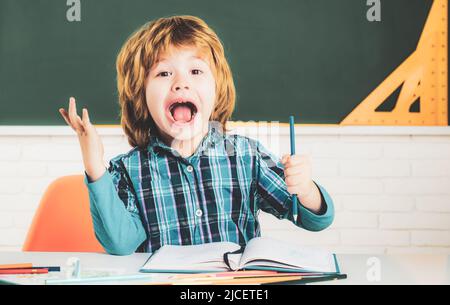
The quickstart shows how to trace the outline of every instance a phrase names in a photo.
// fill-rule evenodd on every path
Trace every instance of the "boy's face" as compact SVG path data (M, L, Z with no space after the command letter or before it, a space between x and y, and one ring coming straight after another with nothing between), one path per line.
M160 57L158 62L154 64L149 73L146 84L146 98L148 109L160 132L166 139L189 140L202 134L206 133L209 119L213 109L216 97L215 90L215 81L214 76L207 60L201 57L198 49L194 47L173 48L173 47Z

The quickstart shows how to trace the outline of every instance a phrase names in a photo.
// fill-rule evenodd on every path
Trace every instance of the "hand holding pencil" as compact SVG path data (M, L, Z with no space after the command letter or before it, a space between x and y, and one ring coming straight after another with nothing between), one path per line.
M287 187L287 191L293 196L293 214L294 222L297 223L297 218L298 214L297 207L297 198L301 201L304 206L310 209L314 212L320 211L321 205L321 198L320 193L312 178L312 167L310 158L306 155L296 155L295 150L294 117L290 116L290 131L291 153L283 156L281 162L284 167L285 180Z
M305 155L284 155L281 161L284 166L285 181L287 186L287 191L291 194L296 194L300 200L303 202L302 198L307 198L314 191L315 185L312 179L312 167L311 162L309 157Z

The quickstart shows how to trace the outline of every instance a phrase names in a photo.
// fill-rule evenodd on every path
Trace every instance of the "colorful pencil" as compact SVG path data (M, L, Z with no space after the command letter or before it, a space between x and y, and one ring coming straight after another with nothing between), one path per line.
M14 269L29 268L33 268L32 263L20 263L18 264L6 264L0 265L0 270L7 269Z
M48 273L48 269L34 269L36 268L30 269L23 268L21 269L6 269L0 270L0 275L13 274L43 274Z
M294 116L290 116L289 120L290 122L290 140L291 156L294 155L295 155L295 133ZM293 208L293 214L294 222L297 223L298 213L297 196L296 194L292 194Z

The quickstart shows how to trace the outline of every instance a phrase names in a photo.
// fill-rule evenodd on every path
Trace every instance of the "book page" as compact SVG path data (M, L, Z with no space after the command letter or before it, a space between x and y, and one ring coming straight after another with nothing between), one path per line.
M165 245L155 252L144 265L141 270L187 270L200 271L204 270L219 271L226 271L228 268L223 259L223 255L227 252L231 252L240 249L240 245L230 242L217 242L205 244L180 246L178 245Z
M271 267L275 267L295 270L300 269L313 272L327 272L334 273L336 272L336 268L333 254L328 252L310 248L305 248L300 246L290 245L283 242L268 238L260 237L251 239L246 247L245 251L241 257L240 268L254 266Z

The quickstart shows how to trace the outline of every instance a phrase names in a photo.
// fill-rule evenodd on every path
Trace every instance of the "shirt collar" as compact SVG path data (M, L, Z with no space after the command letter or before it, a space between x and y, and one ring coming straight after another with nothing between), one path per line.
M197 148L197 149L192 156L196 156L201 155L205 151L209 149L213 148L223 143L224 135L221 128L220 124L213 122L208 122L208 133L204 137ZM157 133L152 133L150 136L148 148L149 150L155 153L162 151L168 152L174 155L174 156L182 158L180 154L174 149L165 144Z

